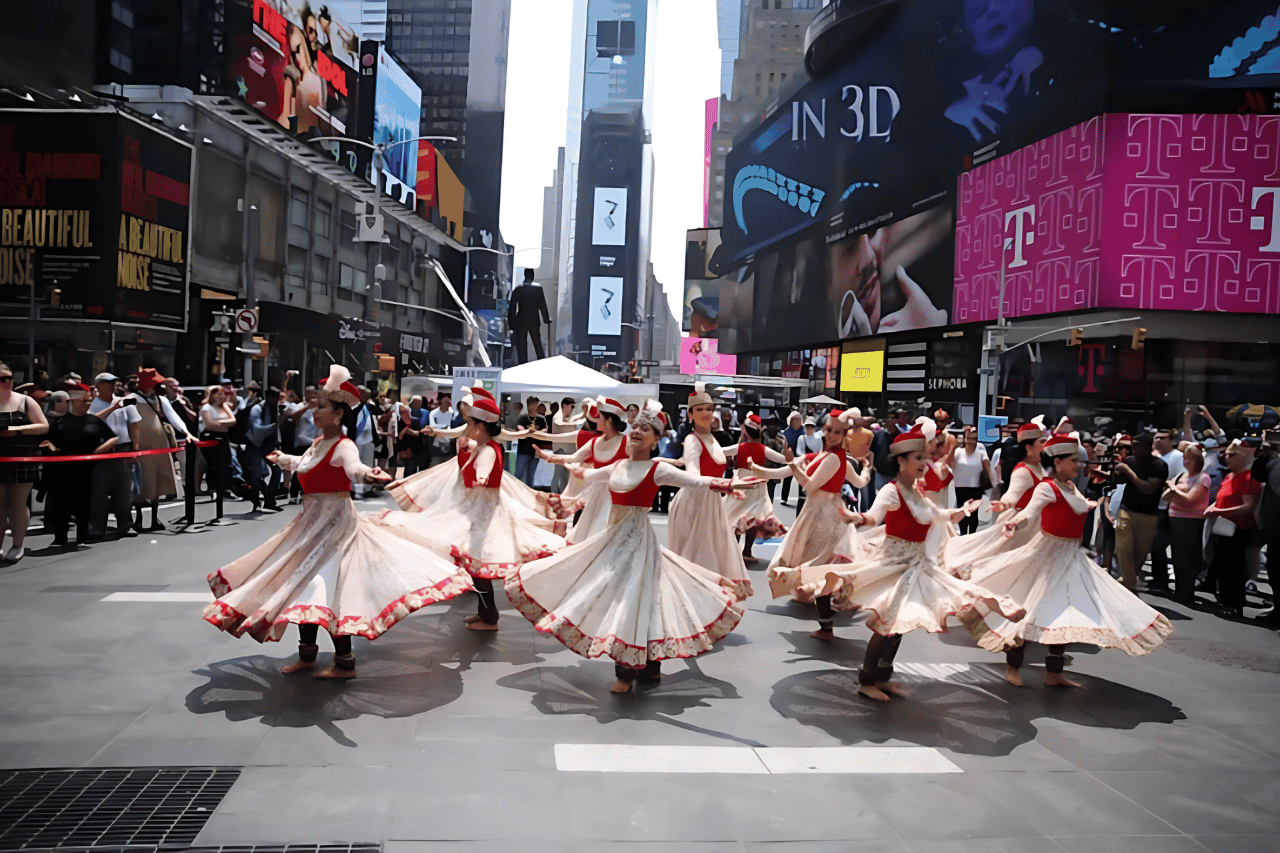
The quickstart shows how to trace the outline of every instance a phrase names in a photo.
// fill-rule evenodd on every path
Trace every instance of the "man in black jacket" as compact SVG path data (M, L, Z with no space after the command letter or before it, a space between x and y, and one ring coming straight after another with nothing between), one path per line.
M541 323L550 325L549 315L542 287L534 282L534 269L524 268L524 282L513 290L510 298L507 319L516 353L516 364L528 362L526 336L532 338L534 350L538 361L544 358Z

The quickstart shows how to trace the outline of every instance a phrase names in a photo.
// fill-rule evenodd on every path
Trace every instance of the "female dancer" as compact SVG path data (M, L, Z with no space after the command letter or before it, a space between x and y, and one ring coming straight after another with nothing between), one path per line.
M1009 485L1001 499L991 503L991 512L997 516L991 527L980 533L949 539L942 550L942 562L952 574L964 577L971 563L1020 547L1030 541L1038 525L1037 519L1023 527L1010 539L1004 535L1004 524L1019 511L1026 508L1037 485L1048 478L1041 465L1041 452L1048 435L1041 415L1019 427L1016 434L1020 447L1026 454L1024 459L1016 465L1010 477Z
M444 600L474 588L467 574L451 562L375 520L372 514L357 512L349 495L352 482L383 483L390 478L379 469L362 466L353 441L342 435L343 421L354 427L353 408L359 404L359 394L346 369L334 364L313 413L320 436L301 457L272 452L267 460L296 473L305 489L301 511L286 527L250 553L207 576L217 600L204 609L204 620L238 637L247 634L260 642L279 641L290 623L300 626L299 659L281 670L289 674L312 668L318 655L317 636L321 626L332 636L335 650L334 666L315 673L316 678L343 679L356 676L350 638L356 634L373 640L410 613L436 601Z
M742 554L745 563L758 562L751 552L757 537L770 538L787 534L787 529L776 517L767 489L762 486L744 490L746 499L726 505L728 521L735 535L743 538ZM759 416L752 411L743 420L740 443L731 447L722 448L727 457L734 457L738 469L749 471L753 465L762 465L766 460L785 466L791 461L792 455L789 450L785 456L761 443L762 422Z
M865 459L862 474L855 473L845 454L844 445L847 429L854 416L851 410L830 411L823 429L823 451L791 460L789 469L766 469L754 464L751 469L756 476L772 479L794 476L799 486L805 490L806 501L803 508L771 562L768 571L769 582L774 598L790 594L805 602L814 601L808 589L800 589L811 583L822 585L825 569L815 575L806 568L811 565L824 565L833 562L835 548L845 536L857 537L844 514L840 489L847 480L858 490L869 482L871 467ZM829 621L824 630L829 632Z
M495 440L501 431L498 406L491 396L476 396L473 388L473 399L465 408L466 431L463 436L476 446L459 468L463 489L452 492L449 501L442 500L421 512L413 513L384 512L380 524L407 529L411 537L453 560L471 574L479 600L477 615L466 622L469 629L479 631L496 631L499 616L492 583L523 563L549 556L565 546L564 539L527 521L521 513L515 512L500 490L503 478L502 448Z
M46 434L49 427L44 414L34 399L13 390L13 371L6 365L0 362L0 456L33 457L41 455L38 436ZM12 564L25 556L24 543L30 517L28 498L40 471L40 463L0 463L0 540L7 528L12 538L12 546L4 555L4 559Z
M623 434L626 429L625 409L617 400L601 397L595 403L599 435L590 439L572 454L553 454L539 447L537 457L556 465L571 465L584 464L590 468L604 468L627 457L627 444ZM600 480L589 482L574 477L581 484L575 495L559 497L560 512L581 512L565 537L570 544L577 544L607 528L610 509L607 484ZM558 501L554 500L550 503L554 509Z
M1051 473L1050 479L1038 484L1028 505L1002 525L1002 535L1012 536L1019 525L1038 516L1041 521L1030 541L1021 547L975 563L971 569L971 581L996 594L1016 598L1027 610L1021 619L1008 619L979 607L976 613L966 613L963 621L978 644L989 651L1005 650L1007 666L1006 679L1015 686L1023 686L1020 674L1026 641L1047 644L1046 686L1081 686L1063 675L1065 644L1076 641L1104 648L1118 648L1130 655L1146 655L1173 632L1169 621L1110 576L1087 556L1081 545L1085 517L1094 504L1077 491L1074 481L1080 473L1079 442L1074 433L1052 437L1042 449Z
M695 484L682 487L672 502L669 511L668 540L671 551L722 576L740 601L750 597L752 589L743 558L731 529L724 503L708 486ZM684 440L682 457L686 472L696 477L721 478L727 466L727 455L711 433L715 406L703 383L698 382L688 400L688 411L694 427Z
M574 476L607 483L613 505L606 529L550 558L524 564L509 575L505 586L512 603L539 631L552 634L572 651L587 658L607 656L615 661L614 693L628 693L636 679L652 682L659 680L661 660L698 656L734 629L743 613L725 579L661 546L647 517L659 485L706 488L731 495L743 483L692 474L651 458L666 423L658 402L649 399L637 415L627 439L628 458L601 468L575 471Z
M1019 604L1006 597L998 597L970 582L953 577L941 569L926 544L932 526L957 521L975 505L946 511L923 497L916 486L927 462L927 447L931 441L931 420L897 436L890 445L890 455L897 460L898 477L879 491L872 507L859 519L885 525L885 542L875 554L852 564L829 566L822 595L833 595L832 605L839 610L862 608L870 613L866 624L873 631L859 675L859 692L880 702L903 693L891 682L894 660L903 634L921 628L933 633L945 632L948 615L968 613L980 604L1016 619L1023 615Z

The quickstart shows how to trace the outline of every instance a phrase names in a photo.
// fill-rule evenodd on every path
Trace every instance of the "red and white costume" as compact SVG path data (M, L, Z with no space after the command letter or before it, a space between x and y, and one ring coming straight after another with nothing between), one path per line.
M741 500L726 499L725 504L728 520L735 536L741 536L754 529L758 537L769 538L785 535L788 529L777 518L765 484L744 488L745 498ZM786 464L785 457L758 441L746 441L724 449L725 456L734 458L737 468L743 471L744 476L751 476L752 463L765 467L767 460L779 464ZM762 426L758 415L749 413L743 423L753 427L757 436Z
M603 530L607 525L611 505L607 484L597 478L585 479L572 478L570 487L576 494L561 497L561 503L566 509L576 505L582 510L576 522L569 528L566 538L570 543L578 543ZM565 463L583 465L591 469L604 468L626 458L626 437L621 434L608 439L599 433L587 436L574 454L564 458ZM597 415L612 414L625 419L625 409L618 401L602 397L594 404Z
M1040 519L1028 544L971 565L971 580L995 593L1018 599L1026 609L1025 617L1015 622L980 608L977 615L964 621L973 637L986 650L999 651L1027 641L1050 645L1083 643L1104 648L1118 648L1130 655L1144 655L1159 645L1173 632L1168 619L1133 594L1091 560L1081 546L1089 502L1072 483L1051 479L1037 485L1026 507L1013 518L1019 523ZM1079 446L1073 437L1059 436L1045 448L1048 453L1057 444L1073 454Z
M671 551L696 564L707 568L723 577L740 601L751 595L752 588L742 555L728 519L725 503L720 494L713 492L703 481L723 477L727 466L727 456L713 436L700 434L695 431L686 436L683 451L684 470L696 479L681 486L669 509L668 540Z
M657 461L627 460L585 472L586 480L607 483L612 505L607 529L549 558L525 564L507 577L506 589L511 602L539 631L553 635L572 651L587 658L608 656L621 665L637 669L653 661L699 656L734 629L743 613L723 577L661 546L647 518L660 485L694 489L708 489L711 477L698 476Z
M358 635L372 640L413 611L471 590L473 585L465 571L394 526L385 526L379 513L357 513L349 494L353 482L365 483L370 469L361 463L354 441L344 437L317 440L301 456L279 455L276 464L295 473L305 489L301 511L289 524L253 551L207 576L217 600L204 609L204 620L236 636L249 635L260 642L280 640L289 624L319 625L333 636Z

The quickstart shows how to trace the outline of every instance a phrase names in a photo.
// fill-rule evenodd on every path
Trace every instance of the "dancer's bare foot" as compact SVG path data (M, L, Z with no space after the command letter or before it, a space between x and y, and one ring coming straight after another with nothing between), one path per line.
M890 696L877 686L871 685L860 685L858 693L876 701L885 702L890 701Z
M810 637L816 639L829 641L835 639L836 637L832 629L825 628L820 628L810 634Z
M495 624L490 624L478 618L474 621L468 620L466 627L471 630L485 632L497 632L499 627Z
M891 682L882 682L875 685L881 690L893 696L904 697L907 695L899 686Z
M1083 688L1083 684L1070 680L1061 673L1046 673L1045 686L1055 686L1079 688Z
M354 668L350 669L345 669L334 666L318 671L314 673L314 678L321 680L339 680L352 679L356 677L356 671Z
M611 688L611 692L615 694L624 694L630 692L633 682L616 679Z
M1006 668L1005 679L1007 682L1016 687L1022 687L1024 684L1018 669L1010 666Z
M281 668L281 674L291 674L311 669L314 667L314 662L310 661L297 660Z

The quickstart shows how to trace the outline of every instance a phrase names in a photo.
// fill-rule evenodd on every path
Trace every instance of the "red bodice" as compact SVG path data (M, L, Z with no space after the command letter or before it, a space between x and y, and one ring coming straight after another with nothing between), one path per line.
M832 451L826 451L839 459L840 465L837 472L826 482L817 485L818 490L839 494L846 475L847 465L847 458L843 447ZM810 477L814 476L821 464L819 458L823 453L813 453L805 455L806 475ZM811 484L809 491L814 491Z
M699 466L701 476L707 476L717 478L723 477L725 471L727 466L727 462L716 462L706 442L699 436L694 435L700 443L701 453Z
M599 431L584 429L580 429L576 435L576 448L580 449L587 444L600 435Z
M501 446L495 441L491 441L486 444L496 453L496 460L487 484L483 488L496 489L500 488L503 469L503 454ZM476 488L477 474L474 461L479 458L478 450L473 458L469 455L462 467L461 472L463 483L466 488Z
M954 478L952 473L949 469L945 478L940 476L937 472L933 463L927 464L924 479L924 492L941 492L947 488Z
M749 471L753 463L764 467L767 460L765 453L765 446L758 442L744 442L739 444L736 459L737 468Z
M589 461L594 468L602 468L627 458L626 446L627 442L625 438L620 442L618 447L613 456L601 462L597 457L595 445L603 436L598 434L590 440L591 449L588 462Z
M616 506L649 507L653 505L658 492L658 486L655 479L657 465L666 463L652 462L646 475L639 485L629 491L621 492L610 490L612 503Z
M1033 480L1032 488L1023 493L1016 506L1018 510L1025 509L1029 504L1034 492L1035 486L1052 478L1038 476L1032 469L1023 462L1019 462L1014 469L1015 473L1018 469L1026 470Z
M459 467L465 467L472 454L469 444L463 443L458 449L456 459Z
M1055 501L1044 508L1040 516L1042 531L1056 537L1081 541L1088 513L1076 513L1066 499L1057 483L1050 478L1049 483L1055 494Z
M899 495L899 507L886 513L885 524L885 535L911 542L923 542L927 539L930 527L930 523L921 523L915 518L902 493L901 487L894 483Z
M350 441L351 439L343 437L335 441L318 464L306 471L299 470L296 475L305 494L338 493L348 493L351 489L351 481L343 468L332 465L332 457L338 445L343 441Z

